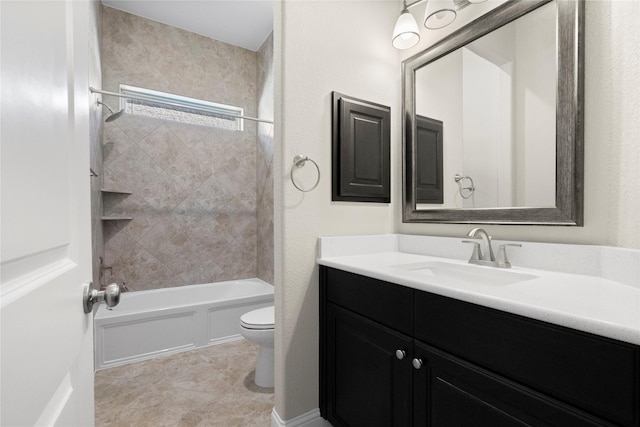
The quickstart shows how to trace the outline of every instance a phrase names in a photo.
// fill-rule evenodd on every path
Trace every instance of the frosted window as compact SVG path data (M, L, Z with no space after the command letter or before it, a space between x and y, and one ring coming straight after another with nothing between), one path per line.
M138 99L120 98L120 109L124 108L126 114L141 115L166 120L170 120L185 123L209 126L239 131L243 131L243 119L233 117L243 115L243 108L210 102L203 100L147 89L121 84L120 89L121 94L134 96Z

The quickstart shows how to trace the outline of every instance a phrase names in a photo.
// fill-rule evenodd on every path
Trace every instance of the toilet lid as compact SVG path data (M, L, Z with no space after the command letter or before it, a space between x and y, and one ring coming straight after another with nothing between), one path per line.
M248 329L274 329L274 306L267 307L251 311L241 316L240 320L241 326L242 326Z

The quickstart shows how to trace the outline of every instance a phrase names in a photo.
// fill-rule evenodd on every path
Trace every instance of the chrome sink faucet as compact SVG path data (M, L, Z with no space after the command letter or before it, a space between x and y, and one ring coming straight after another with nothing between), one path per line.
M506 250L506 246L513 246L520 247L523 245L517 244L503 244L498 246L498 257L495 256L491 244L491 237L484 229L478 228L473 228L466 236L475 239L481 239L484 244L484 249L481 248L481 244L479 242L468 240L463 240L463 243L470 243L474 245L474 249L470 259L469 258L469 263L502 268L510 268L511 264L507 258Z
M491 238L485 230L480 228L475 228L467 233L467 237L470 237L476 239L482 239L485 247L484 252L480 247L480 245L476 242L468 241L464 241L467 242L476 244L474 251L474 253L477 248L477 259L487 261L495 261L495 256L491 244ZM473 260L473 255L472 258L470 261Z

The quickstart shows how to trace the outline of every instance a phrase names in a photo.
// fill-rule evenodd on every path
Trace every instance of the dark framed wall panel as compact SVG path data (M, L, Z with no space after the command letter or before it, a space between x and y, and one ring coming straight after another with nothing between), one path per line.
M390 203L390 108L385 106L346 96L332 91L332 201L352 201Z
M443 204L443 122L431 118L420 116L416 116L416 197L416 203L425 204Z

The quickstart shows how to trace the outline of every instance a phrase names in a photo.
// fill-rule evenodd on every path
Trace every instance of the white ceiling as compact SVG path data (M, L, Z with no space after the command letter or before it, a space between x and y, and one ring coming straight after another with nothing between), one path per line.
M273 8L271 0L102 0L104 5L172 26L203 35L221 41L255 51L259 49L273 29Z

